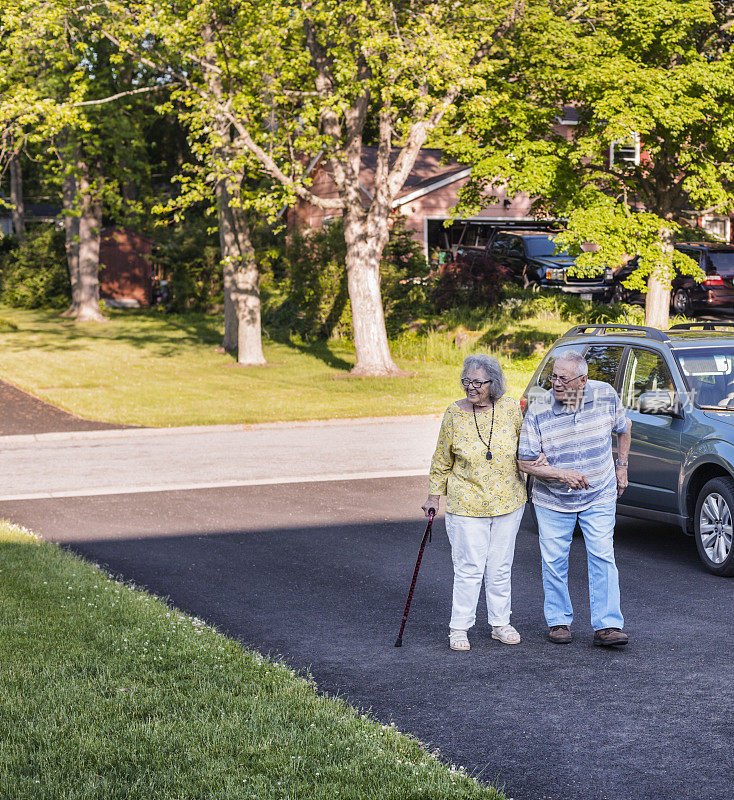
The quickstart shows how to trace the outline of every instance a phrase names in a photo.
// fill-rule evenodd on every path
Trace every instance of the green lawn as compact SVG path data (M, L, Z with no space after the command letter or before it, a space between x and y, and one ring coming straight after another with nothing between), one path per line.
M221 319L203 315L168 316L151 311L112 311L109 324L76 323L60 318L56 312L19 310L0 306L0 376L48 402L85 417L107 422L159 426L257 422L434 413L460 395L457 369L479 336L482 349L508 328L507 319L473 321L467 340L456 347L451 330L418 337L403 336L392 345L398 364L412 375L401 378L355 379L346 376L355 359L349 343L331 342L306 345L265 340L266 367L239 368L231 356L214 352L221 339ZM566 320L537 317L511 324L516 339L548 343L570 326ZM518 397L539 360L537 355L526 357L501 356L512 396Z
M421 744L339 701L316 694L312 680L243 648L199 620L187 616L150 595L111 579L106 573L13 525L0 523L0 795L19 800L315 800L440 800L444 798L498 800L503 796L436 759Z

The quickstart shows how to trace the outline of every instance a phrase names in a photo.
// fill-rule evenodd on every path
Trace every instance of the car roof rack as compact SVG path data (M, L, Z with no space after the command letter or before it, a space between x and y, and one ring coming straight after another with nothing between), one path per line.
M594 335L603 335L609 330L613 330L630 331L638 334L642 333L648 338L663 342L671 340L665 332L653 327L624 324L591 324L589 325L579 325L575 326L566 332L561 338L590 333Z
M717 327L734 328L734 322L704 321L700 322L678 323L670 327L670 331L683 330L689 330L700 329L706 331L715 331Z

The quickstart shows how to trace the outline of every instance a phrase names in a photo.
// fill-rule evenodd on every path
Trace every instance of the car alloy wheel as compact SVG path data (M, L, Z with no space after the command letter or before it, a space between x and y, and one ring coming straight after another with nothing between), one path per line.
M684 289L680 289L675 292L673 299L673 308L676 314L687 316L690 315L692 305L689 292Z
M734 575L734 549L732 545L734 530L734 522L732 512L734 508L734 480L726 477L713 479L706 483L697 500L694 522L695 538L700 557L709 570L720 575Z

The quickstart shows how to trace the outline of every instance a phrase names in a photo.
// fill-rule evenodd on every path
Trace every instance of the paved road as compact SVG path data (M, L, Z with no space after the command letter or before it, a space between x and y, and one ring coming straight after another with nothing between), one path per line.
M732 581L709 575L699 564L693 543L675 530L632 521L619 523L617 541L624 605L632 642L625 652L611 652L591 647L582 542L575 541L570 581L577 608L576 641L562 648L545 642L536 536L527 525L519 534L514 579L514 621L525 640L511 648L489 640L486 624L477 626L470 654L449 652L446 637L451 584L450 556L441 518L424 560L403 648L393 646L423 524L416 510L425 497L422 477L381 479L319 482L0 502L0 516L20 522L164 596L261 651L281 655L300 668L310 668L322 690L342 695L424 740L487 780L497 779L516 800L655 800L694 797L698 800L728 800L731 796L732 696Z
M426 474L441 420L437 415L352 421L342 420L320 423L302 423L52 433L0 437L0 500L113 494L325 480L346 477L396 477Z

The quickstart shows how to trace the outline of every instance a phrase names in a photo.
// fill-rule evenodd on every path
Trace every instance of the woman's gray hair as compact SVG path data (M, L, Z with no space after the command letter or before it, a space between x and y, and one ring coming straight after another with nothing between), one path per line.
M497 359L488 356L483 354L476 354L466 357L463 363L461 375L461 380L465 379L468 373L472 371L482 371L489 382L489 395L491 400L497 400L506 392L506 381L501 367Z
M572 350L563 353L556 358L554 363L565 361L573 364L575 368L576 377L581 376L588 375L588 365L584 357L577 351Z

